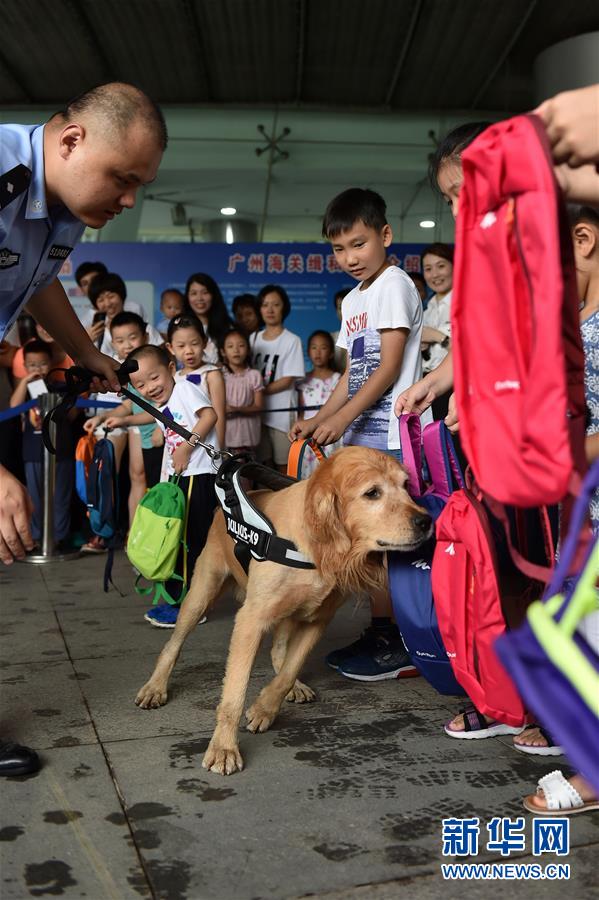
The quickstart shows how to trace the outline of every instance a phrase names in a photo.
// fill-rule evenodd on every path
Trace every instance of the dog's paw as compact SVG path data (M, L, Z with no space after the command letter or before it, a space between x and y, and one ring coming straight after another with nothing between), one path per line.
M316 698L316 693L308 686L298 680L296 680L290 692L286 696L286 701L289 702L302 703L313 702Z
M135 699L135 704L141 708L146 709L157 708L163 705L167 702L167 690L153 686L151 682L147 682L139 691Z
M238 747L227 749L209 746L202 761L202 767L208 770L221 775L229 775L234 773L243 769L243 760Z
M251 733L261 732L265 732L270 726L276 717L277 711L269 710L262 705L258 699L245 713L248 723L246 727Z

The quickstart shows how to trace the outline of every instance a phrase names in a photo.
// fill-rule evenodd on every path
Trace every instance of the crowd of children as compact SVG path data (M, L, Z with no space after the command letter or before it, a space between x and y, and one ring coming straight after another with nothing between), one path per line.
M332 299L341 322L344 297L349 296L345 319L356 319L373 304L381 304L380 321L347 337L344 331L314 330L304 348L299 337L284 327L292 305L284 287L268 283L255 295L247 293L234 298L231 318L217 282L205 272L189 275L184 292L172 287L162 292L158 325L152 327L141 304L128 297L125 281L99 261L81 263L74 275L90 306L78 315L96 346L122 363L145 348L158 347L173 364L175 384L192 385L215 412L214 445L250 455L285 472L292 426L307 434L319 423L320 409L334 396L333 402L358 393L365 379L368 386L360 394L361 409L349 403L342 418L337 414L335 433L316 435L334 451L345 440L397 451L398 442L389 425L391 404L400 389L420 377L421 356L448 339L447 313L442 333L431 328L422 336L423 304L409 277L386 261L386 249L391 239L383 199L371 191L353 189L332 203L333 216L342 215L325 236L346 242L345 227L349 220L354 231L364 226L370 234L366 252L351 237L345 257L338 246L333 247L344 272L360 282L362 290L342 289ZM81 433L106 438L112 443L123 509L128 510L122 530L128 530L142 495L172 471L172 446L155 420L132 400L106 393L97 399L114 407L93 407L93 396L86 414L74 411L59 433L54 533L60 551L78 545L84 553L105 553L105 539L88 532L84 510L74 490L74 448ZM11 406L19 405L47 389L39 378L50 374L49 387L73 363L43 329L23 316L21 323L22 345L13 353ZM41 541L42 499L42 446L40 412L35 407L22 417L22 465L35 509L33 524L35 541ZM451 270L439 287L439 273L425 274L434 302L444 303L451 286ZM162 626L175 624L177 607L149 611L149 620ZM425 264L451 257L451 247L433 244L422 258ZM388 622L386 600L381 599L381 610L374 601L375 620ZM407 297L407 311L394 311L395 296ZM317 462L308 452L303 475L310 474ZM154 393L141 391L132 379L133 389L157 405ZM378 328L384 328L381 355L377 346ZM144 349L141 359L161 359ZM353 255L366 257L366 264L357 265ZM303 352L311 363L306 373ZM184 468L183 476L199 474ZM407 344L407 364L401 360Z

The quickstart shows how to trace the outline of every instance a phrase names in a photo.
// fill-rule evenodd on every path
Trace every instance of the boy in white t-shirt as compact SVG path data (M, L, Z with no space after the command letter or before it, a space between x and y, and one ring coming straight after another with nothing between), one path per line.
M174 382L175 366L164 348L146 344L131 353L128 358L138 361L138 371L131 373L131 384L144 397L157 406L162 413L190 431L198 434L202 441L219 449L215 428L217 417L206 393L201 387L186 380ZM215 476L211 459L201 446L192 447L176 432L158 421L164 433L166 463L164 480L174 474L180 475L179 485L188 499L187 519L188 523L186 538L188 583L190 582L195 564L205 544L217 501L214 489ZM168 581L165 587L172 597L179 597L178 604L159 604L147 612L144 618L157 627L174 628L182 599L180 581ZM182 576L184 561L182 548L175 572Z
M321 444L330 444L343 436L345 445L356 444L387 452L401 460L398 422L392 410L396 397L421 377L421 357L420 348L423 319L422 303L415 287L408 275L388 261L386 251L392 240L392 231L386 219L386 203L375 191L352 188L335 197L327 207L323 223L323 236L330 241L337 261L344 272L360 282L342 301L342 325L336 345L347 351L347 366L333 394L314 418L296 423L290 431L290 439L312 437ZM374 591L371 600L373 622L357 642L328 655L326 663L348 677L366 681L393 678L417 674L391 616L391 604L388 591Z

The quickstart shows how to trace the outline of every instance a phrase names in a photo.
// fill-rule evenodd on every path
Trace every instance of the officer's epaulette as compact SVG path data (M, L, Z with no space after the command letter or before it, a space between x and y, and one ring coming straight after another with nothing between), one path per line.
M7 207L13 200L27 190L31 180L32 172L27 166L20 164L0 176L0 211Z

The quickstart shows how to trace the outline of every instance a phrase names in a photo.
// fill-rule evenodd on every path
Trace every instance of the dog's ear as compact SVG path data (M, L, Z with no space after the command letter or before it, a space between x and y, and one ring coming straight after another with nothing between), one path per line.
M304 514L304 524L312 545L315 560L322 574L326 577L335 574L351 547L351 542L340 514L340 505L336 482L331 464L327 463L320 466L309 480L307 490Z

